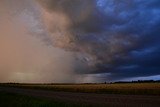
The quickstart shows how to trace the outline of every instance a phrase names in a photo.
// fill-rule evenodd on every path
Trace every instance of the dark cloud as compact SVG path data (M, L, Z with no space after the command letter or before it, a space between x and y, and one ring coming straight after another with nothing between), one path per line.
M88 68L85 70L79 71L76 73L86 74L110 73L110 77L112 80L117 79L121 79L131 77L158 75L160 74L160 42L159 44L160 38L159 36L160 32L160 1L158 0L146 1L148 0L134 0L130 1L122 0L38 0L38 1L49 15L58 14L62 14L68 19L66 26L62 25L55 29L55 23L50 23L49 30L54 46L60 47L70 51L80 52L82 57L78 57L77 60L81 61ZM54 35L57 33L61 33L58 37ZM59 37L68 38L64 40Z

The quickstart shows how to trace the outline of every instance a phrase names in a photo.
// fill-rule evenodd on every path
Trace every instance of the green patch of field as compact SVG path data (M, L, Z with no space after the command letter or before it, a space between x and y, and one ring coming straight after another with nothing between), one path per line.
M54 101L50 100L48 100L40 98L36 98L28 96L21 95L17 94L10 93L0 92L0 107L89 107L86 105L80 105L67 103Z
M59 91L74 92L78 92L95 93L99 93L116 94L124 94L141 95L160 95L160 83L119 83L115 84L54 84L50 85L44 84L3 84L3 86L5 85L7 86L23 88L38 89L50 90L55 91Z

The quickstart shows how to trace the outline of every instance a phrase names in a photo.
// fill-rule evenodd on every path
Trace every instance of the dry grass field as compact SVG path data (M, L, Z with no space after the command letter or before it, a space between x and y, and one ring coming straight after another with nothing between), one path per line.
M124 94L141 95L160 95L160 83L116 83L112 84L2 84L0 85L7 86L23 88L38 89L40 89L56 91L75 92L79 92L92 93L99 93L116 94Z
M11 83L13 84L0 84L0 106L5 106L12 107L12 105L15 105L15 107L20 107L24 104L24 107L70 107L74 106L83 107L159 107L160 103L160 83L125 83L103 84L15 84Z

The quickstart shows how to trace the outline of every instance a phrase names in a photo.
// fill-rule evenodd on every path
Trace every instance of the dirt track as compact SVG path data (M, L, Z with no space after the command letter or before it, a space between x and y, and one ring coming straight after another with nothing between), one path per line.
M47 91L43 90L25 89L4 87L0 87L0 91L8 92L13 93L17 93L19 94L31 96L44 98L51 99L59 101L67 102L82 103L97 106L102 106L100 107L107 105L115 107L160 107L160 96L153 96L135 95L121 95L105 94L101 94L87 93L83 93L65 92L61 92Z

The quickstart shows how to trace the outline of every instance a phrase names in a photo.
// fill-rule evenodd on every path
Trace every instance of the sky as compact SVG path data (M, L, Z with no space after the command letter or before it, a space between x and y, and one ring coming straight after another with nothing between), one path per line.
M59 83L70 82L74 83L87 82L96 82L130 80L149 79L160 80L160 10L160 0L0 0L0 82L13 82L42 83L47 83L54 82Z

